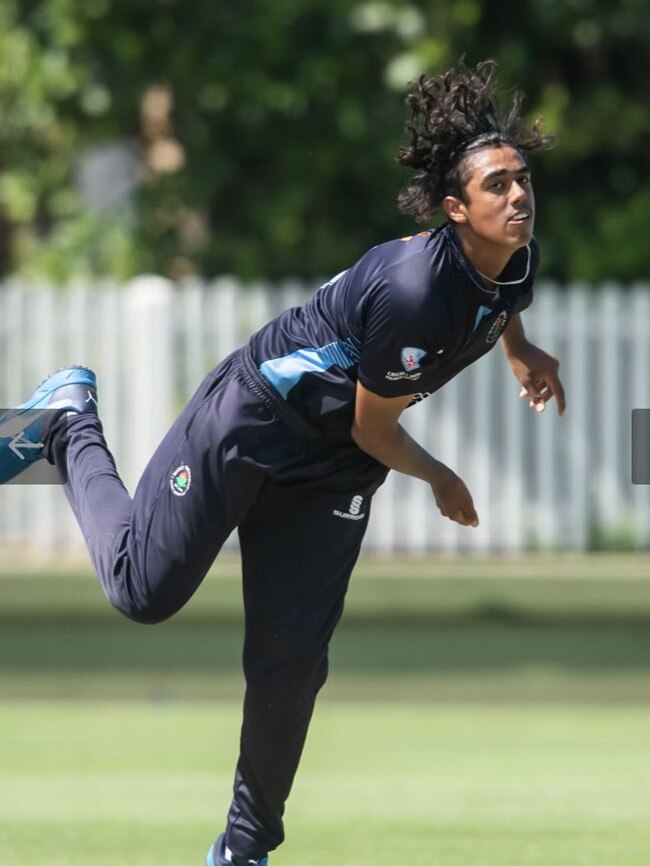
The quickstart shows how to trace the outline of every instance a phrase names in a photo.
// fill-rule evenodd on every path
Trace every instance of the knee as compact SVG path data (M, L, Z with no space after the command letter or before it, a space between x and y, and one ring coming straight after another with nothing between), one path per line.
M148 607L135 607L121 608L120 612L131 621L139 624L154 625L161 623L173 616L174 611L166 611Z
M177 608L166 605L160 600L140 596L113 589L106 594L110 602L115 609L130 621L141 624L153 625L161 623L170 618L176 612Z
M183 589L183 581L167 579L168 575L161 575L156 572L150 574L146 568L138 566L132 557L123 556L117 558L112 564L109 572L102 577L99 569L97 569L105 595L113 607L126 618L136 623L151 625L161 623L173 616L188 600L191 594Z

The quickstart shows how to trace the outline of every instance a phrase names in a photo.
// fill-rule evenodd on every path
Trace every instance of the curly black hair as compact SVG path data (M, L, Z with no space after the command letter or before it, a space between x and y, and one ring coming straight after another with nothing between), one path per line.
M457 67L435 77L422 76L405 99L411 114L406 128L410 141L398 151L397 163L417 170L409 185L397 196L400 212L413 216L417 222L426 223L438 212L445 196L452 195L464 200L464 188L470 176L464 170L464 156L482 147L509 144L521 152L552 146L555 137L542 133L540 117L535 121L531 129L526 129L520 115L523 93L513 93L510 106L504 109L497 103L496 61L489 59L481 62L473 69L467 67L462 58Z

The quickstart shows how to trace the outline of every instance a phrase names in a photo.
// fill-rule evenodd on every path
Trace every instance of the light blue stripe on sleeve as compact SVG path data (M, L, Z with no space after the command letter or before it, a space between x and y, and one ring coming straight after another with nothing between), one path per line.
M261 374L284 399L304 374L310 372L319 373L324 372L333 366L337 366L344 369L354 366L358 361L360 356L358 350L347 342L340 340L319 348L308 348L300 349L288 355L262 363L259 368Z
M478 310L473 330L474 333L480 324L484 317L491 314L492 310L485 306L481 305Z

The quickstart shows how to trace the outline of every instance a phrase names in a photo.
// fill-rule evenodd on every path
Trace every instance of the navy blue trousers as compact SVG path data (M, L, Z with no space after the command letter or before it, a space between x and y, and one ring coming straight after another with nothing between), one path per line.
M242 558L245 613L244 668L246 686L240 751L226 833L226 844L241 858L258 859L284 840L282 816L299 761L317 693L326 679L328 644L341 613L349 579L367 525L371 498L388 471L349 441L333 443L307 432L246 383L240 351L225 360L208 375L154 453L131 499L121 480L103 437L101 422L91 414L70 418L66 437L51 437L49 459L67 473L64 488L85 538L94 567L108 600L129 619L144 623L157 623L175 614L193 595L231 531L238 526Z

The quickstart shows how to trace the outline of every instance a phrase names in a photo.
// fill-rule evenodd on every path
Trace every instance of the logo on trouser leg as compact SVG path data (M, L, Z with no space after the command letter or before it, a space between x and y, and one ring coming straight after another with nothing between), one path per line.
M175 469L170 478L170 485L173 493L178 496L183 496L189 491L191 484L191 472L189 466L184 464Z
M355 495L352 499L347 512L343 512L337 509L333 509L333 515L346 519L353 520L358 520L362 519L366 516L365 513L361 513L364 497L360 495Z

